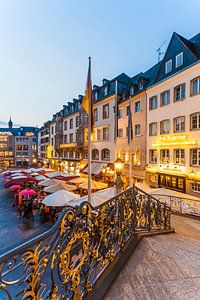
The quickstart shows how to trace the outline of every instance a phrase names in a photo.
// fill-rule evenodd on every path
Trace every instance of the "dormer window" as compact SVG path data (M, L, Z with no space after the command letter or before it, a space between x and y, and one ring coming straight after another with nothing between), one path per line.
M130 94L131 96L134 95L134 86L132 85L130 89Z
M172 60L170 60L166 62L165 65L165 74L167 74L171 72L172 70Z
M143 81L140 81L139 84L139 90L142 90L143 88Z
M98 99L98 92L95 92L94 97L96 102Z
M124 91L122 96L124 101L125 98L126 100L126 92Z
M107 84L104 88L104 96L107 96L108 94L108 88Z
M179 66L183 65L183 52L182 52L177 55L176 56L176 68L181 67Z

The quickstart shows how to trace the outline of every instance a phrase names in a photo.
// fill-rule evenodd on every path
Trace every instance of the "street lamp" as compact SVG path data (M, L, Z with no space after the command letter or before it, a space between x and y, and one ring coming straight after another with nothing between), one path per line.
M116 175L115 183L116 193L117 194L121 192L124 184L121 178L121 176L123 168L124 163L120 158L116 158L118 159L114 162L114 164Z

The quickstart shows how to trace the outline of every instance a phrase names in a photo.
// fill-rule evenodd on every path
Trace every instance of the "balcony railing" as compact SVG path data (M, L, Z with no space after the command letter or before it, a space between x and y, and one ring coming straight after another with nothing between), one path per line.
M136 187L132 187L100 205L94 208L87 202L83 202L80 206L75 208L69 207L63 212L59 220L51 229L28 242L8 252L0 257L0 299L50 299L54 300L63 299L81 299L90 294L101 276L104 272L111 264L115 263L115 259L127 245L130 240L135 237L140 230L149 232L153 231L166 231L170 229L170 208L149 195L140 193Z

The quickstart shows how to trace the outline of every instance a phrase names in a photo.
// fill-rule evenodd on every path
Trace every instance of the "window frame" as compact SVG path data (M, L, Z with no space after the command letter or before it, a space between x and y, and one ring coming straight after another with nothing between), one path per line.
M178 68L182 66L183 64L183 52L180 52L180 53L176 55L175 60L175 68ZM182 63L179 65L177 65L178 58L181 56L182 58Z
M200 112L197 112L190 115L190 129L191 131L195 131L200 130ZM192 128L192 117L195 115L197 115L197 128Z
M185 165L185 149L181 148L175 148L174 151L173 156L173 160L175 165ZM176 159L181 160L177 162L176 160L178 160ZM178 152L179 154L178 156L176 155ZM182 155L182 151L183 153L183 158ZM184 161L181 161L182 160Z
M170 74L168 73L172 72L173 66L172 59L169 59L169 60L165 62L165 74ZM169 63L171 64L171 69L169 70L167 70Z
M135 125L135 129L134 127L135 131L135 136L141 136L141 125L142 124L138 123L136 124ZM136 129L138 125L140 129L140 130L139 134L136 134Z
M198 148L194 148L190 149L190 165L195 167L199 167L200 165L200 148L196 147ZM194 157L193 159L193 152L196 151L197 151L197 153L196 158L197 162L195 165L193 162Z
M169 89L164 91L160 94L160 106L165 106L170 104L170 90ZM169 102L165 104L164 102L163 104L162 98L163 100L163 96L164 94L168 94L169 96L168 102L169 100Z
M200 76L196 76L198 77L193 78L190 83L190 96L195 96L200 94ZM198 90L196 94L193 93L193 82L196 81L196 79L198 83L197 86L198 87L197 90Z
M174 130L173 131L174 133L181 132L185 132L185 116L179 116L173 119ZM176 130L176 121L180 118L184 118L184 129L178 130Z
M107 148L105 148L101 150L101 160L106 161L110 161L110 150ZM108 157L106 159L105 155L105 151L109 152L108 153Z
M160 163L163 164L169 164L170 162L170 149L160 149ZM168 161L164 162L163 159L163 155L162 154L166 152L164 151L168 152L168 156L164 156L164 158L167 157L168 159Z
M96 108L98 107L94 108L94 122L97 122L98 120L98 108Z
M158 158L158 150L156 149L149 149L149 158L149 163L153 164L157 164ZM155 152L157 154L153 156L153 155L150 154ZM151 160L150 158L153 158L154 156L154 160Z
M141 112L141 101L139 99L137 102L136 100L134 107L135 105L135 113L137 113ZM138 103L139 105L139 110L137 112L136 107Z
M149 98L149 110L154 110L158 108L158 96L156 95ZM154 108L153 109L151 105L150 105L152 100L154 99L155 97L156 103L156 107Z
M109 117L109 103L105 104L104 104L102 108L103 112L103 119L108 119ZM106 116L105 111L106 107L108 107L108 112Z
M149 136L157 136L158 132L158 123L156 122L151 122L150 124L149 122ZM153 124L156 125L156 133L154 134L152 134L152 130L150 130L150 128L153 128L151 127Z
M161 120L160 123L160 134L170 134L170 119L163 119L165 120ZM162 123L166 121L169 121L169 131L168 132L164 132L161 130L162 126Z
M176 102L183 101L185 98L185 94L186 90L185 87L186 87L185 83L181 83L183 84L180 84L175 87L174 88L174 102ZM180 94L180 98L178 99L176 99L176 92L179 87L181 88ZM184 86L184 97L182 97L182 90Z

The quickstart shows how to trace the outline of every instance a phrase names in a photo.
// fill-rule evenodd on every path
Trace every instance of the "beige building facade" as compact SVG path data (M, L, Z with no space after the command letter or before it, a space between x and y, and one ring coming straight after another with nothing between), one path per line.
M148 105L147 112L147 180L150 186L155 187L160 187L164 186L179 191L198 196L200 192L200 91L199 87L200 81L200 62L196 64L148 89L147 94Z

